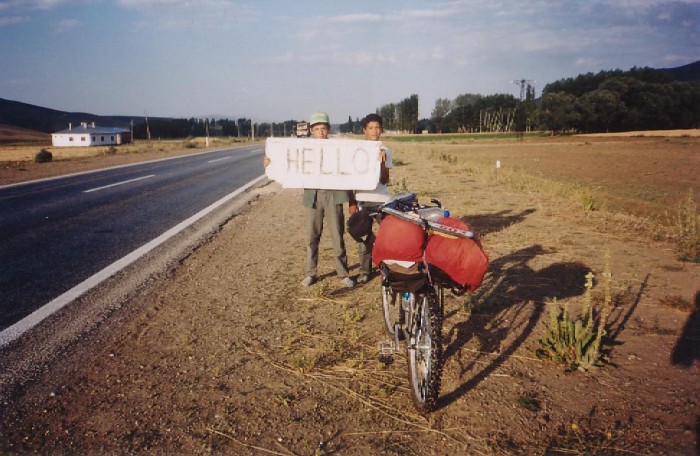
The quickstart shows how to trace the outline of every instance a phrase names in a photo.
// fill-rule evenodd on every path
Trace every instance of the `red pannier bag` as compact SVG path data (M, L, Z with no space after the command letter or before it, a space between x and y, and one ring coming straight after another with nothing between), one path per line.
M423 262L423 250L426 234L422 227L392 215L388 215L380 222L372 252L372 260L374 265L378 267L381 262L385 260L391 260L417 262Z
M443 271L456 283L468 291L474 291L480 286L489 264L488 254L482 248L478 240L463 238L450 238L437 234L432 234L429 239L425 251L425 258L427 263L436 267ZM465 230L474 231L469 225L459 218L440 218L437 223Z

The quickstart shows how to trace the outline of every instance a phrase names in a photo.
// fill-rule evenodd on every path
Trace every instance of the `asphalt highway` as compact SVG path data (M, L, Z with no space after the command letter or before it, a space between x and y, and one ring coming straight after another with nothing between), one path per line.
M255 145L241 148L221 150L75 175L0 188L0 332L96 273L264 173L261 159L265 146Z

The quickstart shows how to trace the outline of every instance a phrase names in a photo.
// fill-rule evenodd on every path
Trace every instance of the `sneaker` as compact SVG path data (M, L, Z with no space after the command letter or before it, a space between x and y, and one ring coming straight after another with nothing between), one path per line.
M367 274L360 274L357 280L357 283L360 284L365 284L368 282L369 278Z
M346 277L341 280L346 288L352 288L355 286L355 282L349 277Z
M305 286L309 286L316 282L316 278L312 276L306 276L301 282L302 285Z

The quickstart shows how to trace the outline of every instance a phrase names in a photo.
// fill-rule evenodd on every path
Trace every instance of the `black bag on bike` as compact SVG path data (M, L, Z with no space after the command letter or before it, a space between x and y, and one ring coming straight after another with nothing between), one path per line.
M367 242L372 234L372 219L367 210L359 210L348 218L348 232L356 242Z
M379 267L386 283L396 292L407 292L412 293L418 291L426 285L427 281L427 277L424 271L421 263L415 263L412 267L407 268L397 264L389 264L382 262Z

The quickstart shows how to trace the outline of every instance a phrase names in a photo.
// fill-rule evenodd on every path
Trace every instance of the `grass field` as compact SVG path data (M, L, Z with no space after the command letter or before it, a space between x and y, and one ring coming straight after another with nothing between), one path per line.
M660 220L685 199L690 191L696 202L700 196L700 182L697 171L700 167L700 137L604 137L529 138L524 141L493 139L486 141L475 141L469 144L436 142L429 144L390 141L395 155L400 159L402 152L411 149L422 149L447 167L456 178L477 171L488 171L495 177L521 190L548 192L576 200L589 210L602 209Z

